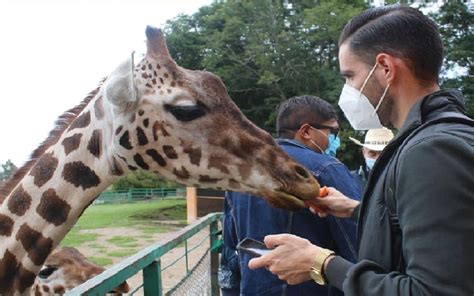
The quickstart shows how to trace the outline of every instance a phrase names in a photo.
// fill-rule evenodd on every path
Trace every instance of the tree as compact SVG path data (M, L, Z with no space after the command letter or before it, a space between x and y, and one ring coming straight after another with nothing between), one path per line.
M5 181L9 179L15 172L18 169L9 158L4 164L1 164L2 170L0 173L0 181Z
M176 187L176 184L170 181L168 181L160 177L156 174L152 172L140 170L133 172L121 177L112 184L112 190L127 190L131 188L163 188Z
M470 12L465 4L460 1L445 1L445 3L440 9L438 13L430 15L439 26L445 49L445 57L441 82L442 88L456 88L462 90L466 100L467 113L474 118L474 46L474 14ZM459 70L466 70L463 72Z

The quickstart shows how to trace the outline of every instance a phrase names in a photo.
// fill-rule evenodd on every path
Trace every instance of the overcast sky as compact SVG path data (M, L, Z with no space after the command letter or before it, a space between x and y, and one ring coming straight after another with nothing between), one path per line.
M30 154L47 136L58 116L68 109L80 103L87 94L96 87L101 78L107 75L134 50L141 52L145 52L145 25L163 26L165 22L181 13L192 14L202 6L210 4L212 0L66 0L27 1L23 0L0 0L0 138L0 165L10 158L16 166L20 166L28 159Z

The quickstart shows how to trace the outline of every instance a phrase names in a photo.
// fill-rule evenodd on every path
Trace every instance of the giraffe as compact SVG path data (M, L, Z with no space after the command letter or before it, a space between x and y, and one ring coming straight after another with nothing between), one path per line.
M319 194L319 184L305 168L295 162L280 149L272 137L249 121L230 98L222 81L214 74L204 71L191 71L178 66L169 54L162 30L147 26L147 52L136 65L132 57L122 63L85 98L83 102L60 117L48 138L33 152L30 160L5 184L0 194L0 295L28 294L37 274L48 256L71 228L88 205L118 177L136 169L148 170L184 185L248 192L263 197L274 206L294 210L305 208L304 201Z
M63 294L93 277L99 274L106 269L91 262L75 248L71 247L63 247L53 251L48 257L36 278L31 290L33 296L41 296ZM120 295L129 291L128 283L125 282L109 293L115 295Z

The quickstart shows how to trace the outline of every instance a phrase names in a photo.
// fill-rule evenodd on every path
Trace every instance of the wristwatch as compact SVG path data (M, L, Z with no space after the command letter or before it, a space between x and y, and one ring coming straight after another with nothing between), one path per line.
M327 249L320 248L320 250L317 254L313 265L310 270L310 275L311 277L317 284L321 285L325 285L326 281L323 275L322 271L324 263L328 257L335 254L335 252Z

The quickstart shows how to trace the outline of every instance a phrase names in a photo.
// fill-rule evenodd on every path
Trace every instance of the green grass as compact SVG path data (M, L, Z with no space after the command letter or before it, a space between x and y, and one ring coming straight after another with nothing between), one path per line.
M131 248L132 247L136 247L139 245L135 242L138 240L133 237L127 236L115 236L107 240L107 242L108 242L115 245L119 247Z
M112 257L116 257L120 258L127 257L137 252L137 250L135 249L123 249L125 250L120 250L114 251L107 253L107 256Z
M72 229L67 235L61 242L62 247L63 246L72 246L72 247L80 245L86 242L95 241L98 235L99 234L87 233L83 234L78 231L77 229Z
M110 265L113 263L112 259L104 257L89 257L88 259L93 262L101 266L105 266Z
M61 243L60 245L76 247L88 242L94 242L99 234L91 233L80 233L81 230L88 229L92 229L118 227L133 227L136 231L123 241L117 241L112 243L121 247L130 248L136 248L137 244L131 236L150 235L169 231L170 227L165 225L154 223L158 220L175 220L179 223L186 219L186 199L165 199L163 200L152 200L121 204L106 204L89 206ZM99 250L100 246L91 246Z

